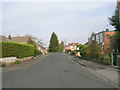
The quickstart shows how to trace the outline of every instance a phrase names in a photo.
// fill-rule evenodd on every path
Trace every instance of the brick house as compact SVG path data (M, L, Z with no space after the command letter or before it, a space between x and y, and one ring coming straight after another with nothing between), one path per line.
M109 29L106 29L106 31L103 31L98 33L94 33L91 35L91 39L90 39L89 43L93 41L97 41L98 43L101 47L101 50L102 48L101 54L104 54L105 50L107 50L109 48L110 42L110 36L114 35L116 32L117 31L109 31Z
M67 50L71 50L76 51L77 49L77 47L78 43L69 43L69 44L65 46L65 52Z

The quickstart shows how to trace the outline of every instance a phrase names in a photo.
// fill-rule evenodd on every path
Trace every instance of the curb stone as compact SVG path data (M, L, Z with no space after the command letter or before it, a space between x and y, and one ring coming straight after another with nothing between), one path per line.
M105 77L102 75L98 73L97 72L86 65L85 65L79 61L78 61L74 59L72 60L87 68L96 74L107 80L111 82L115 85L120 88L120 87L119 83L115 82L110 79Z

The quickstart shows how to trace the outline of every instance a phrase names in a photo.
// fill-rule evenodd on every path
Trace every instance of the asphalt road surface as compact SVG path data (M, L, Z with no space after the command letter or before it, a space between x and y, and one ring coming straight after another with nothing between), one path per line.
M63 53L51 53L46 56L37 57L37 58L30 61L26 63L18 64L20 65L15 65L8 67L6 68L8 69L3 69L2 79L3 83L2 84L3 88L115 88L117 87L110 82L101 78L85 68L85 67L82 66L77 64L77 63L72 60L71 56Z

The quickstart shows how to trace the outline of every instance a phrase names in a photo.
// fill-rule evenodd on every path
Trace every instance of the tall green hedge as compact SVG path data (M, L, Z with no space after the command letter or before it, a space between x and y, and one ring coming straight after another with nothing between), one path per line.
M13 42L4 41L0 42L1 44L2 42L2 57L8 57L15 56L19 58L21 58L29 56L34 56L34 49L35 49L33 45L19 43Z

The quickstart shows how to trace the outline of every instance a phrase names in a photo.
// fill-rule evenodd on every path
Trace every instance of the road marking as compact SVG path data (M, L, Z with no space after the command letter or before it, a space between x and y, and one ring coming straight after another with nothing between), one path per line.
M41 59L38 59L34 62L28 64L24 66L14 67L16 68L11 68L6 70L2 69L0 72L5 72L15 70L25 68L31 66L44 59L46 57L41 57ZM36 58L36 57L35 56L35 58Z
M5 72L15 70L25 68L33 65L37 63L38 61L39 63L38 59L36 62L31 63L27 65L14 68L11 68L6 70L2 70L2 72Z

